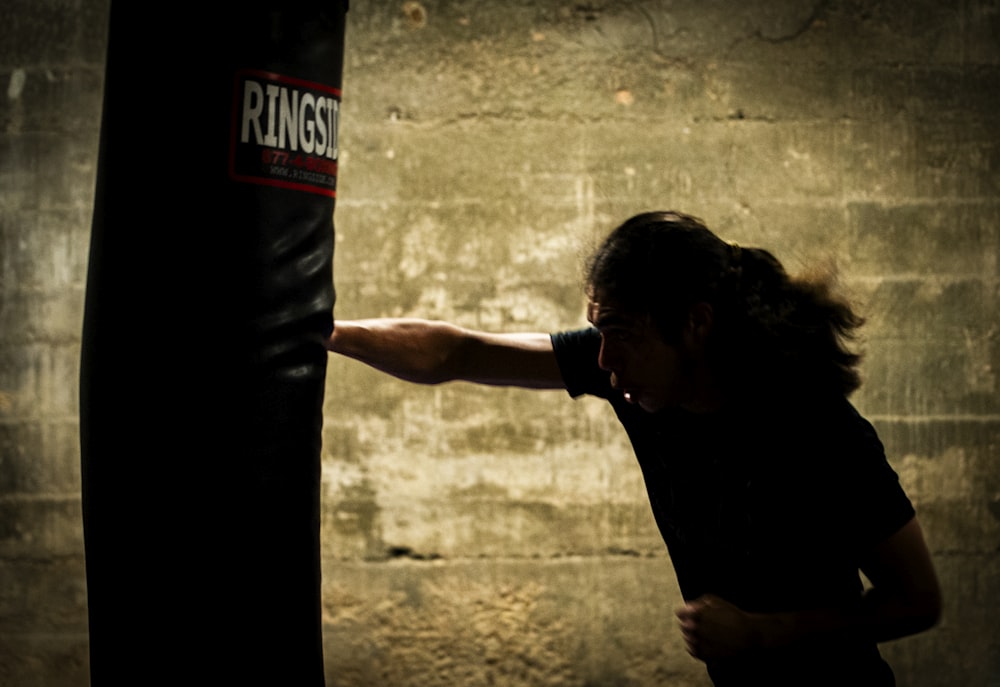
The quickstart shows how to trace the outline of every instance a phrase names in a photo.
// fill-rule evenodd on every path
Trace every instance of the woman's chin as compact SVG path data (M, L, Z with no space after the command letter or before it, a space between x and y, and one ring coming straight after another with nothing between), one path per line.
M659 399L651 398L647 396L633 396L630 402L638 406L639 408L648 413L656 413L663 409L666 405Z

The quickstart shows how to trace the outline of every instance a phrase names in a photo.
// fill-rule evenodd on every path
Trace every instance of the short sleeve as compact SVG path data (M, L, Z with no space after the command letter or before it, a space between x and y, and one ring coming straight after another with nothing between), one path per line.
M601 369L598 364L598 357L600 350L600 334L596 328L586 328L577 330L556 333L551 335L554 352L568 393L574 398L584 395L592 395L607 399L611 397L613 391L610 385L610 376L608 372Z
M872 544L883 540L896 532L915 516L915 509L900 483L899 476L888 462L883 445L879 439L874 428L868 421L857 415L855 422L859 423L862 444L855 455L854 468L858 473L855 483L854 496L858 500L853 517L859 529L859 538L863 544Z
M884 447L873 426L845 401L846 411L845 422L841 424L840 437L829 437L831 449L835 447L835 455L830 456L833 464L838 466L834 480L836 491L840 493L843 512L852 540L862 547L871 546L895 533L915 515L915 510L900 482L898 475L887 460Z

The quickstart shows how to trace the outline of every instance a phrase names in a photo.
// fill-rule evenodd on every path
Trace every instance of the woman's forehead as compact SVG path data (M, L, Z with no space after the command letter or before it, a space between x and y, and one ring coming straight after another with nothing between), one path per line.
M587 312L587 320L597 328L608 327L633 327L648 324L649 316L638 312L633 309L628 308L617 302L611 301L598 300L595 296L591 296L588 301Z

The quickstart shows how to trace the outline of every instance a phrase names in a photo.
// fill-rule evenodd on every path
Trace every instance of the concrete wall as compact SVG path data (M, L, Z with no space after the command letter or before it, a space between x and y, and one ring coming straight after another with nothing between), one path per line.
M96 165L98 125L101 107L107 2L18 0L0 3L0 293L0 685L86 685L87 655L86 587L83 567L77 396L83 296Z
M582 323L580 263L595 240L624 218L646 208L675 208L697 214L728 238L773 249L791 268L832 257L868 318L864 386L855 401L879 428L891 458L921 515L945 589L947 606L942 625L925 635L884 645L902 685L1000 685L1000 452L998 260L1000 256L1000 8L992 0L525 2L354 2L349 14L337 226L338 318L389 315L437 317L492 330L553 330ZM551 392L405 385L347 360L330 359L323 461L324 609L328 682L337 686L488 685L626 686L707 684L701 666L683 652L672 618L678 591L625 438L604 405ZM22 687L87 684L87 648L76 418L79 341L96 156L108 0L13 0L0 10L0 353L0 684Z

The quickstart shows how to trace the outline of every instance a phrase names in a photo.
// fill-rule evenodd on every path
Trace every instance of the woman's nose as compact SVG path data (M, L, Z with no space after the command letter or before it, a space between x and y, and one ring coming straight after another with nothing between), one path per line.
M613 357L606 340L602 336L601 344L598 355L598 359L597 361L600 368L605 371L611 372L614 361Z

